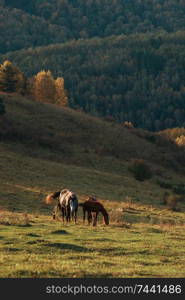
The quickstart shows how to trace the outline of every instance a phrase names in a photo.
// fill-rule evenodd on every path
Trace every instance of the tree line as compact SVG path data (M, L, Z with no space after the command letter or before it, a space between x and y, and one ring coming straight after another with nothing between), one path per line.
M39 72L34 76L27 78L23 72L16 66L6 59L0 66L0 92L9 93L16 93L24 95L30 96L30 98L36 101L40 101L55 104L60 106L64 106L68 104L67 92L64 87L64 80L61 76L55 79L50 71L43 71L45 70ZM0 104L2 106L2 100ZM4 109L2 107L1 112Z

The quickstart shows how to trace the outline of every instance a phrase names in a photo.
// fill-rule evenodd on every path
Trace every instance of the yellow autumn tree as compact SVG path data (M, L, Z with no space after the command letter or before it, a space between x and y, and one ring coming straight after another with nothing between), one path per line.
M55 103L58 105L63 106L67 106L68 104L68 100L67 93L64 87L64 78L60 77L58 77L55 81L55 91L56 89L55 98Z
M35 76L34 81L33 87L34 91L34 96L36 101L39 101L51 103L55 103L55 96L56 92L55 85L55 81L50 71L41 71Z

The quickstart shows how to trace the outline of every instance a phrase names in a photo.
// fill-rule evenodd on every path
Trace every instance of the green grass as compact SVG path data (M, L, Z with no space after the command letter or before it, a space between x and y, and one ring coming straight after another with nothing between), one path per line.
M20 215L20 224L1 225L0 230L0 237L1 241L0 250L0 260L2 267L0 273L0 277L76 277L134 277L184 277L185 272L182 267L185 262L185 252L184 248L185 236L184 226L177 226L133 224L130 228L113 224L106 228L100 224L95 228L82 224L80 219L78 225L64 225L59 221L54 221L50 218L52 217L29 215L29 223L31 226L24 225L22 221L25 217Z

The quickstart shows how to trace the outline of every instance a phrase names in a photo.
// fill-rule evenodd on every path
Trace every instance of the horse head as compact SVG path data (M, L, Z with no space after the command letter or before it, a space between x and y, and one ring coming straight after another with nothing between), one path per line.
M105 215L104 213L104 217L103 215L105 225L109 225L109 216L107 212Z
M105 208L102 206L101 210L103 217L104 223L105 225L109 225L109 216Z

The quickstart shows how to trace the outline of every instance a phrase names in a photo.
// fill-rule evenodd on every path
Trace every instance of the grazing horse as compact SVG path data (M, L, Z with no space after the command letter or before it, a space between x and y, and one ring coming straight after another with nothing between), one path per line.
M85 216L87 211L88 218L87 216L88 222L89 225L91 222L92 221L93 226L96 226L97 224L97 218L99 213L101 212L103 216L104 224L108 225L109 223L109 216L106 210L102 204L96 200L97 199L93 197L89 197L84 203L80 203L79 206L81 206L83 209L83 222L85 222Z
M56 217L56 213L58 209L61 211L62 215L63 223L65 218L66 218L66 221L69 222L71 221L71 217L75 222L76 224L77 219L78 201L77 195L67 189L63 189L62 191L59 191L49 195L46 197L45 202L48 204L52 203L54 198L55 199L58 198L58 203L55 207L53 213L53 219L57 218Z

